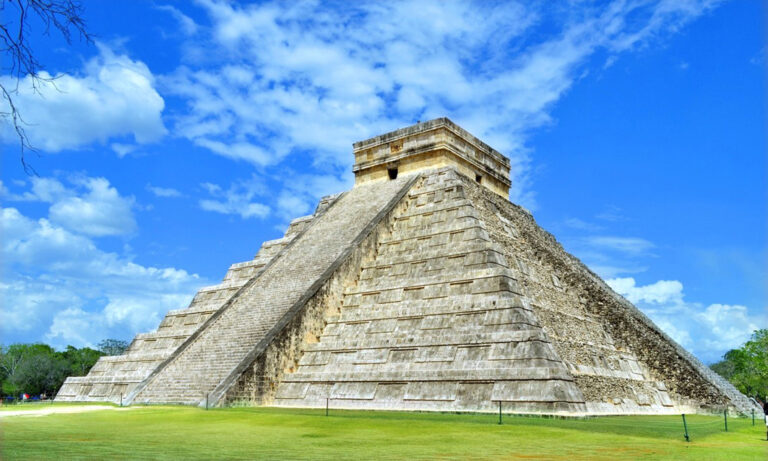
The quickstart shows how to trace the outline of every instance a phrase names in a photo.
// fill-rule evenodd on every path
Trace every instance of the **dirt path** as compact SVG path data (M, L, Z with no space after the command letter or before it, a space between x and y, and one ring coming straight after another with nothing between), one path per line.
M77 413L104 410L116 410L120 411L127 410L131 408L121 408L112 406L98 405L85 405L81 406L59 407L54 406L32 410L18 410L0 411L0 419L13 416L43 416L51 414L64 413Z

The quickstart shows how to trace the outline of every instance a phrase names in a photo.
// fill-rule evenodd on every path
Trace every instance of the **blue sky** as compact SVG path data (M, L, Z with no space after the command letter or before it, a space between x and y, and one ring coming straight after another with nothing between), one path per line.
M510 157L513 162L511 200L530 208L539 223L677 340L708 363L745 341L753 329L767 327L765 15L760 1L647 1L599 2L502 2L326 3L309 2L237 4L218 2L84 2L87 24L96 38L94 46L36 34L33 44L47 73L58 76L57 89L45 87L35 94L23 80L15 100L25 118L30 139L40 152L28 158L40 176L25 175L18 158L18 145L7 125L0 125L2 225L2 342L43 341L58 346L92 344L108 337L130 340L135 333L155 328L167 309L184 308L199 287L218 282L230 264L250 259L264 240L280 237L289 219L310 213L319 197L351 187L352 142L423 120L446 115Z

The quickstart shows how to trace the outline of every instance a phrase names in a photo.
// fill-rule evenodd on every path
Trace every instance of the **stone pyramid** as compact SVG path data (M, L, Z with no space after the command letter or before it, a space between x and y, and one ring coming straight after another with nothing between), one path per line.
M525 209L508 202L510 160L444 117L354 144L356 182L352 190L322 199L313 215L293 220L283 238L264 243L254 260L232 265L222 284L201 289L187 309L170 311L155 332L137 335L124 355L102 358L85 377L69 377L56 399L204 405L247 404L283 406L381 409L491 411L501 402L506 411L559 414L671 413L705 411L726 407L745 413L753 408L752 402L682 348L543 231Z

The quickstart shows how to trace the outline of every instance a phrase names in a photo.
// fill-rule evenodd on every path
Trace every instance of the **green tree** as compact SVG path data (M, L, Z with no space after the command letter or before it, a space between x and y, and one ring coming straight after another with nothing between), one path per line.
M743 393L748 396L759 398L764 401L768 398L768 329L761 329L753 332L751 337L741 348L730 350L723 356L723 360L710 366L713 370L728 380Z
M15 376L16 372L24 358L24 349L17 347L20 345L12 345L12 346L0 348L1 353L0 358L0 373L2 376L2 383L0 383L0 391L4 394L16 394L16 386L11 382L11 378Z
M61 353L68 364L70 372L70 376L83 376L87 374L93 366L104 353L100 351L85 347L78 349L72 346L67 346L67 348Z
M43 344L14 344L7 347L0 346L0 390L2 394L17 396L22 393L55 395L63 383L67 376L85 376L103 353L99 351L86 347L79 349L69 345L64 351L57 352L50 346Z
M53 395L61 385L69 371L67 361L51 347L44 344L13 344L4 351L1 367L5 370L6 377L2 384L2 390L4 394L17 395L21 393L38 394L44 393Z

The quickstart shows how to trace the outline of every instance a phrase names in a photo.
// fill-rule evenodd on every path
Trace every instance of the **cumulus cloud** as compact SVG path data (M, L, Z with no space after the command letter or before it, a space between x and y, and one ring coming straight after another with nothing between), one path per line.
M50 222L72 231L90 236L109 236L130 234L136 231L136 222L133 214L134 198L122 196L105 178L96 178L75 176L70 178L68 186L56 178L36 177L31 178L31 189L20 194L5 193L4 198L9 201L37 201L50 203L49 218Z
M186 306L197 288L204 283L198 276L179 269L145 266L134 262L128 257L100 249L87 233L77 233L54 222L52 217L33 219L24 215L15 207L0 208L0 234L2 238L2 259L3 279L0 285L0 300L3 320L0 324L0 334L6 337L10 334L46 341L60 347L70 344L79 346L92 345L107 337L130 339L136 332L154 329L167 310ZM95 218L98 208L93 213L87 230L103 229L92 224L102 222L103 218ZM88 191L81 196L70 197L88 202ZM94 189L105 186L96 182Z
M751 314L746 306L715 303L706 306L701 303L686 301L683 291L683 284L676 280L662 280L646 285L638 285L633 277L608 279L607 282L613 289L642 310L663 330L679 343L693 352L705 362L714 362L730 349L737 347L747 340L753 331L761 327L761 319ZM766 326L763 318L762 327Z
M263 167L277 164L296 151L311 151L315 165L333 165L339 172L351 163L350 143L420 120L447 115L513 159L513 199L531 208L536 204L529 188L529 152L525 146L526 136L531 129L551 122L550 109L584 72L590 58L600 51L615 60L620 54L651 43L660 36L675 31L716 4L712 1L666 2L612 2L602 7L582 4L570 11L519 2L498 3L453 1L387 2L358 2L334 8L315 2L297 2L290 5L267 2L244 6L211 0L200 0L211 22L197 25L210 31L210 42L196 44L202 50L216 49L217 53L196 53L206 57L204 69L192 61L161 80L166 94L180 99L187 107L176 116L175 132L212 152Z
M610 287L644 312L664 331L677 342L706 362L710 363L719 360L724 353L746 341L753 330L765 325L765 321L752 314L746 306L720 303L708 304L692 301L686 298L683 282L676 280L659 280L646 284L639 284L634 276L627 276L647 271L646 261L656 256L651 252L655 247L654 243L639 237L627 237L611 235L593 235L573 238L571 250L588 264L590 268L606 279ZM563 223L570 228L584 233L602 229L602 225L598 227L589 222L571 217ZM612 209L608 218L596 217L601 221L610 222L629 219L617 209Z
M658 304L678 304L682 303L683 297L683 285L679 281L673 280L661 280L645 286L637 286L634 278L630 277L624 278L615 278L608 281L611 287L633 303L637 303L642 302Z
M131 208L133 204L133 199L120 196L115 188L104 178L88 178L79 185L88 191L80 196L71 196L55 202L51 206L49 210L49 216L52 222L88 235L95 236L120 235L129 234L136 230L136 223Z
M24 128L32 145L45 151L52 152L83 147L95 142L105 143L114 137L131 137L137 144L155 141L167 133L161 117L164 106L164 100L155 89L154 77L147 66L124 55L117 55L104 46L100 46L100 54L86 63L82 73L76 75L62 74L53 76L44 71L39 73L42 79L53 79L50 83L43 82L36 85L29 76L19 81L18 92L12 97L26 124ZM0 127L0 138L7 141L16 139L13 131L6 120ZM9 76L0 76L0 80L6 88L16 88L15 79ZM118 153L126 153L124 144L116 144Z

